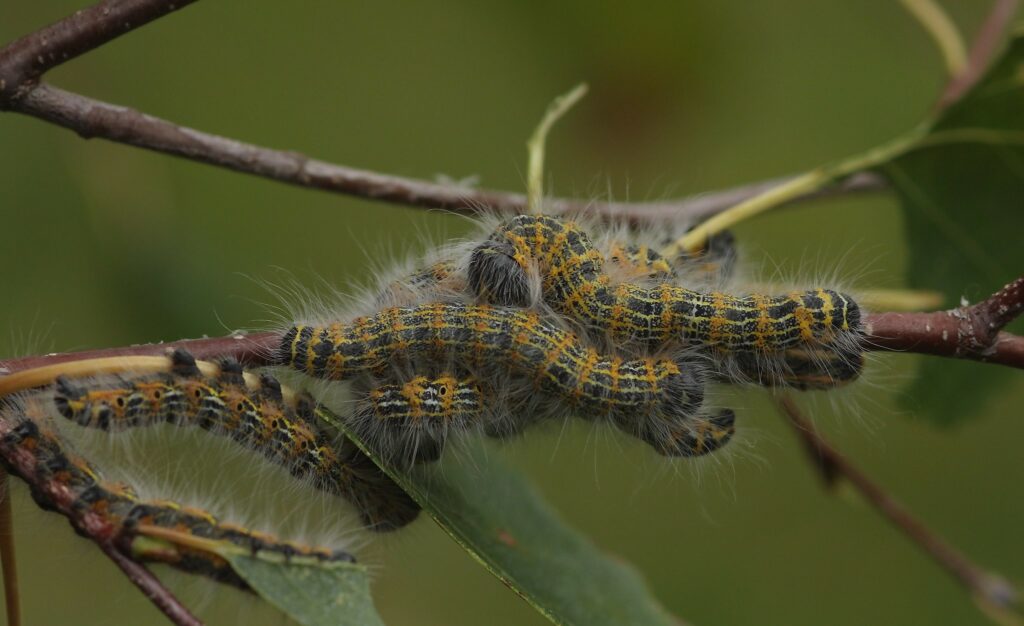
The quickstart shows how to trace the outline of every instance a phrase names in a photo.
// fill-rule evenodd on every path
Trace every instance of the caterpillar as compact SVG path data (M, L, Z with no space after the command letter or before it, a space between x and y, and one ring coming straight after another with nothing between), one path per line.
M221 554L224 550L237 550L250 555L279 559L328 563L352 563L356 558L346 551L315 547L280 540L273 536L221 521L208 512L169 501L142 501L128 484L106 482L88 462L74 454L53 428L47 426L48 414L39 395L18 402L11 402L5 407L0 445L5 450L4 459L10 459L19 454L30 459L30 463L9 464L6 469L25 479L32 488L32 496L41 508L68 516L77 532L84 533L83 524L88 524L90 531L129 547L132 557L138 561L163 563L189 573L198 574L244 589L250 588L231 568Z
M786 349L775 360L767 361L754 354L739 354L720 365L719 378L726 382L748 381L767 386L781 385L801 390L828 389L844 385L858 378L864 367L864 352L855 341L838 341L835 345L801 346ZM628 243L613 239L610 243L610 261L634 278L646 278L656 283L678 282L678 272L688 273L694 263L699 264L698 272L720 271L729 274L735 262L734 238L729 232L718 234L709 240L707 249L696 259L679 255L672 264L659 253L645 245Z
M593 246L587 233L574 223L547 216L521 215L501 224L486 241L473 250L468 270L469 285L480 298L498 305L526 307L531 304L530 276L535 273L541 278L543 299L556 311L584 325L588 329L606 333L620 344L640 344L652 347L679 344L698 347L715 354L773 354L801 345L829 345L859 334L860 310L853 298L832 290L818 289L779 296L759 295L736 296L719 292L703 293L665 282L652 286L626 282L613 285L604 270L604 256Z
M54 403L61 416L82 426L114 432L161 423L185 427L193 426L224 436L286 468L298 479L307 479L317 488L343 497L355 505L364 524L372 530L389 531L405 526L417 517L420 507L352 443L343 437L330 435L321 427L315 415L316 404L308 395L293 393L268 374L248 375L236 361L223 361L215 375L205 375L190 353L180 349L172 352L170 372L144 376L123 376L81 382L59 377L55 383Z
M652 357L629 359L602 354L570 332L543 320L537 312L484 305L438 302L412 307L394 307L344 323L293 326L284 333L275 361L313 377L337 381L389 375L389 369L442 367L474 371L484 377L512 373L529 383L525 395L540 394L556 401L556 406L593 419L606 419L624 431L644 439L664 455L691 456L703 449L685 436L697 422L707 421L698 412L703 400L704 375L699 365ZM731 420L723 418L717 421L730 424L720 429L723 442L730 436Z

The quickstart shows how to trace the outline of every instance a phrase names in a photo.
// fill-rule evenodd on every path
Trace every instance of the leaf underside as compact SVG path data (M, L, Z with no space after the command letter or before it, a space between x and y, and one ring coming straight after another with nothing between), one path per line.
M939 290L955 303L963 297L972 302L981 300L1024 272L1024 35L1016 36L986 76L964 98L942 113L934 122L925 143L940 137L959 137L955 142L944 142L914 149L879 168L895 189L904 211L906 236L909 246L909 284L915 288ZM981 403L1019 372L949 359L925 358L918 376L907 397L913 408L937 424L951 424L981 413Z
M677 626L682 622L669 614L653 597L640 576L631 566L606 554L563 521L520 474L500 461L498 454L483 441L473 440L465 443L457 454L447 454L441 462L416 467L407 472L381 465L435 520L468 553L553 623L584 626L635 624ZM338 418L322 412L323 417L345 432L380 464L379 457L357 440Z

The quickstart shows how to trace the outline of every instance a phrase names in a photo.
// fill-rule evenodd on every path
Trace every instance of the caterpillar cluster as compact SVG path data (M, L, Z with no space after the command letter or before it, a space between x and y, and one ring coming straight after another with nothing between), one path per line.
M354 557L348 552L293 543L220 520L208 512L169 501L148 501L140 499L131 485L105 480L93 466L72 451L69 443L62 438L51 422L52 396L46 391L10 402L4 406L0 446L6 460L20 456L29 461L7 466L8 470L25 479L32 487L33 498L41 508L59 512L69 517L78 533L87 525L92 536L99 532L110 540L129 547L131 555L137 561L163 563L186 572L200 575L247 590L248 584L234 572L222 554L229 551L292 562L314 562L322 564L354 562Z
M717 381L827 390L858 378L863 365L859 306L849 295L823 288L777 295L736 295L704 288L731 271L735 257L732 237L727 233L712 238L703 254L665 259L630 228L609 229L600 248L577 223L542 215L522 215L502 222L481 241L447 251L409 275L378 290L372 313L346 320L330 319L294 324L285 330L273 361L316 379L349 382L358 400L380 385L410 386L415 381L449 379L448 398L480 397L480 411L465 411L466 403L448 404L443 396L434 397L435 417L426 420L390 419L356 410L351 417L354 428L383 455L400 462L433 459L451 433L477 426L489 434L510 434L549 417L571 415L605 421L647 442L662 455L692 457L716 451L734 435L734 412L704 405L705 387ZM409 453L423 448L431 454Z
M736 254L729 233L712 237L703 253L668 258L656 252L648 234L629 228L611 228L594 240L578 223L533 214L504 221L475 243L451 248L405 278L376 289L372 311L363 316L292 323L283 332L269 362L310 378L347 385L353 399L342 418L382 458L399 466L437 461L452 436L474 430L499 439L511 436L536 423L567 415L609 424L669 457L701 457L724 447L735 435L735 412L706 402L707 386L719 381L825 390L857 379L863 367L859 306L851 297L824 287L779 295L735 295L712 288L732 271ZM127 485L108 481L66 445L50 422L62 419L87 429L116 433L160 424L201 429L264 457L317 490L352 502L366 527L381 532L403 527L418 517L419 506L353 443L318 418L321 407L312 396L283 387L272 374L246 371L234 360L200 364L186 351L176 350L165 371L73 379L60 376L49 389L8 402L0 413L0 447L30 455L35 474L65 494L34 492L39 505L66 513L89 511L119 536L151 540L131 543L137 560L156 561L245 588L215 547L321 562L352 561L351 554L292 543L221 521L209 513L167 501L144 501Z
M703 402L703 390L694 371L680 369L676 361L648 357L628 360L603 354L580 340L575 334L546 322L535 312L504 307L438 302L417 307L391 308L349 322L318 326L296 325L284 335L277 361L313 377L338 381L357 379L369 375L386 376L389 368L417 367L425 363L442 363L442 368L475 372L482 379L493 380L509 375L520 378L526 395L537 393L554 402L554 406L598 419L604 419L645 440L665 455L694 456L713 451L732 436L732 412L715 415L714 428L690 429L691 417ZM469 394L449 393L449 404L439 405L441 428L456 428L455 411L465 415L464 403L453 402ZM372 414L364 417L357 413L355 425L372 439L386 418ZM491 430L503 432L499 421L509 414L491 405ZM479 386L472 395L480 402L484 394ZM524 405L526 398L516 399Z

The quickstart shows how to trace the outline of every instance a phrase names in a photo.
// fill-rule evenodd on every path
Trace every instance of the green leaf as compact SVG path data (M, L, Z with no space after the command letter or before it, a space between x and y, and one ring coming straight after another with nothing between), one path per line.
M904 210L909 251L909 282L912 287L945 292L951 302L981 300L1024 272L1024 32L1014 38L990 71L964 98L939 115L916 146L879 168L896 190ZM1018 373L1002 368L937 358L926 358L910 394L911 405L936 423L949 424L980 413L983 400Z
M372 603L369 588L369 578L365 566L349 563L308 564L296 562L273 561L228 550L222 554L230 563L233 568L253 589L260 596L284 612L296 622L305 626L384 626Z
M635 624L677 626L680 622L657 603L636 571L628 565L605 554L587 539L565 524L524 478L500 462L484 442L472 442L458 455L449 455L441 462L413 468L409 473L382 466L435 520L454 540L493 574L554 623L587 626ZM322 411L320 416L342 430L380 465L380 459L364 446L339 419Z

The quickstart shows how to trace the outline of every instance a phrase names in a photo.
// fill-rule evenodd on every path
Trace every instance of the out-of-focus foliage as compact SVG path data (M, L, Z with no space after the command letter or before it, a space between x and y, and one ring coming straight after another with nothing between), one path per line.
M477 175L488 188L524 189L525 140L553 95L586 80L592 92L558 127L547 154L549 190L566 195L657 200L797 172L882 143L926 117L944 81L942 63L922 29L891 0L746 2L709 0L647 4L642 11L609 2L320 3L303 7L262 1L195 4L60 68L49 77L55 84L209 131L360 167L418 177ZM311 285L319 278L342 288L367 277L367 268L422 248L423 232L434 239L469 233L465 220L302 190L125 147L90 141L32 119L0 114L0 273L4 286L0 353L39 353L219 334L238 327L266 327L271 296L258 282L283 266ZM982 620L958 586L868 508L852 507L823 493L801 450L762 394L721 390L720 399L738 408L740 439L707 463L668 465L644 446L581 423L533 433L488 453L525 472L552 506L600 547L635 565L667 610L697 624L973 624ZM811 402L810 411L829 436L932 526L982 563L1020 580L1024 543L1012 539L1024 521L1024 499L1005 496L1019 490L1020 382L991 391L983 404L964 408L962 428L937 430L898 405L921 357L874 355L865 381L832 401ZM763 216L736 229L747 271L762 278L838 276L855 287L904 287L908 260L904 215L895 196L878 196L796 207ZM426 520L390 537L380 537L356 553L371 567L374 599L387 624L542 624L547 622ZM64 521L36 509L19 485L15 488L16 528L27 623L160 623L155 611L92 546L72 535ZM280 624L279 612L231 590L161 572L213 624ZM10 40L82 7L82 1L0 2L0 40ZM220 516L261 505L260 494L223 488L203 498ZM966 34L975 31L988 3L946 3ZM980 273L960 289L978 297L994 285ZM245 483L246 467L236 462L221 478ZM187 448L179 472L193 469Z

